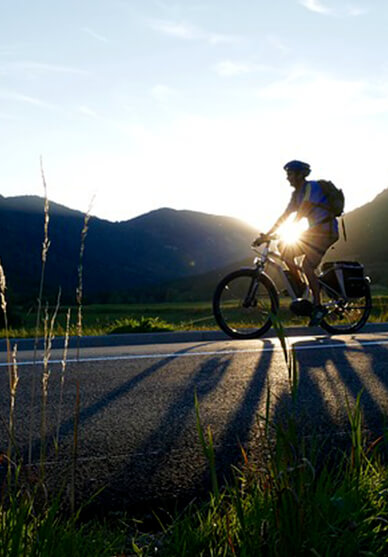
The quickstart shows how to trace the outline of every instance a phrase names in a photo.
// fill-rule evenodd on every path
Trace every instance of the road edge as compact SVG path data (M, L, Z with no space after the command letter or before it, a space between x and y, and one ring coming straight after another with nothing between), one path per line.
M163 344L185 343L209 341L233 341L224 332L215 330L206 330L204 331L184 331L149 333L136 333L120 334L97 336L73 337L69 338L69 348L75 348L78 346L81 348L102 346L123 346L130 345ZM322 329L318 327L286 327L285 329L287 336L332 336ZM374 323L366 324L360 332L365 333L379 333L388 332L388 323ZM34 339L11 339L11 346L17 345L19 350L23 350L34 349ZM64 343L64 337L58 337L53 340L52 347L53 349L62 347ZM272 338L276 336L276 333L272 327L262 338ZM6 351L7 348L5 339L0 339L0 351ZM41 349L43 344L42 338L38 342L38 348Z

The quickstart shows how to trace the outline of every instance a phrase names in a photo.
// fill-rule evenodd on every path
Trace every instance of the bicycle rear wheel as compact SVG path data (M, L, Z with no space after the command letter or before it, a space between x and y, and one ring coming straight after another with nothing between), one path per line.
M321 323L321 327L330 333L334 334L338 333L342 333L346 334L355 332L364 326L367 321L371 311L372 306L372 302L369 284L365 282L364 294L357 298L339 298L335 299L322 289L322 304L330 311L324 318Z
M240 269L226 276L217 286L213 299L213 312L217 323L222 330L232 338L245 339L257 338L266 332L272 326L271 313L276 313L279 305L277 293L272 281L265 275L261 275L254 269Z

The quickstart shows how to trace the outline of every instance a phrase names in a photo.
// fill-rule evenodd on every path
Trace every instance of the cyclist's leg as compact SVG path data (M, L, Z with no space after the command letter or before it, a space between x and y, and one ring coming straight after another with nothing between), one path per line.
M306 275L312 290L314 301L315 303L319 303L320 299L319 289L320 289L318 280L315 271L320 264L325 254L330 246L338 240L338 233L331 233L320 227L322 226L316 226L303 233L299 241L302 252L305 256L303 261L302 268Z
M313 310L310 325L318 325L327 312L327 310L321 306L320 284L316 274L316 270L329 247L338 239L338 236L327 234L321 234L317 233L313 230L308 230L303 236L301 244L302 243L305 255L302 266L304 272L308 280L312 292L313 300Z
M300 246L296 244L294 245L280 244L280 249L283 261L284 261L295 279L297 284L303 285L303 281L300 274L297 264L296 266L295 258L304 254Z
M306 254L303 260L302 267L304 272L306 276L311 290L313 299L313 305L319 305L321 300L320 297L320 287L318 279L316 273L316 269L320 262L324 254L323 253L316 265L310 259Z

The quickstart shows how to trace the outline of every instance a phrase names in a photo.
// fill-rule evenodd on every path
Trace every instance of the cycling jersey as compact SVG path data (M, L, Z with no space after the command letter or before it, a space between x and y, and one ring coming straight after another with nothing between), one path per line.
M293 193L289 204L287 208L287 212L297 212L301 208L302 204L306 204L303 210L303 215L307 218L310 228L319 225L323 233L327 230L327 233L338 233L338 222L329 210L328 201L321 187L317 181L306 181L300 189L296 189Z

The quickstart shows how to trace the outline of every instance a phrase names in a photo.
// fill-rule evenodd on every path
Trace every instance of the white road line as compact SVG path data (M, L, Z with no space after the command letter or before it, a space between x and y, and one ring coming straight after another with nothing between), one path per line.
M235 349L212 351L182 352L147 354L137 354L88 357L76 359L77 358L68 358L66 363L78 363L99 362L122 361L153 359L166 359L189 358L208 356L215 356L245 354L251 354L267 352L282 352L281 345L273 346L265 346L261 348ZM295 345L295 351L330 349L345 349L350 347L371 346L378 346L388 344L388 339L343 342L345 341L339 341L335 343L321 343L315 340L315 344L301 345L296 344L302 340L297 338L288 343L290 346ZM35 363L31 360L29 361L18 361L18 366L27 366ZM63 359L50 359L50 364L61 364ZM6 362L0 362L0 367L6 367L10 364ZM43 364L43 360L36 360L35 364ZM312 342L305 339L302 342Z

